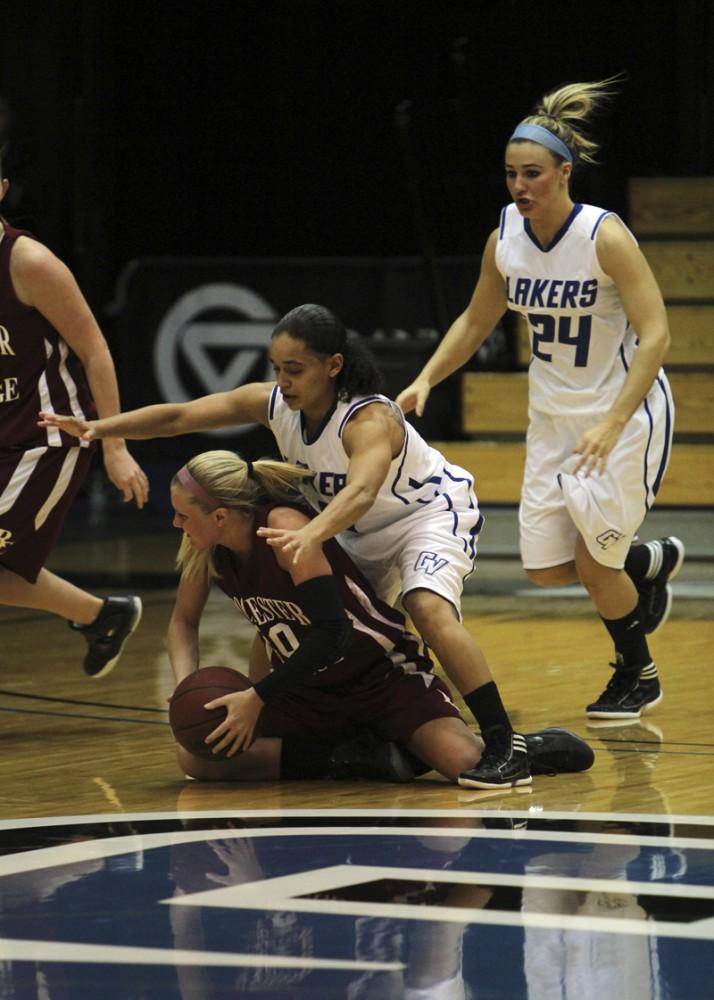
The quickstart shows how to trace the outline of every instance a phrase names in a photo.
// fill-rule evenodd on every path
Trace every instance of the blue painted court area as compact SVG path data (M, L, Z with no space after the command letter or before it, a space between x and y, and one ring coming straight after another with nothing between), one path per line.
M177 817L123 816L5 823L0 826L0 998L69 998L217 1000L224 997L461 1000L468 997L582 1000L710 997L714 966L714 830L700 820L538 815L468 811L388 817L322 810L314 813L183 814Z

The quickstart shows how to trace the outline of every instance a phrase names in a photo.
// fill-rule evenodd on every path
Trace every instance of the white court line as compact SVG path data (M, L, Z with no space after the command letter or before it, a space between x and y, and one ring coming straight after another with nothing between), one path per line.
M299 837L377 837L418 836L421 841L427 837L451 839L455 830L442 827L333 827L265 828L241 829L190 830L123 836L84 841L21 852L0 858L0 877L19 874L40 869L103 859L127 853L136 853L137 849L148 850L215 839L220 840L276 838L292 841ZM622 834L550 833L541 831L472 829L458 828L460 838L478 839L527 840L536 842L642 846L642 837ZM714 849L714 841L682 837L648 837L647 846L686 849Z
M440 923L476 924L541 928L593 933L714 940L714 918L684 924L676 922L613 918L525 911L509 912L462 907L432 906L299 898L305 894L333 891L381 879L410 879L443 883L485 885L500 884L541 890L548 889L635 895L640 892L659 895L684 896L681 887L628 881L532 875L509 876L484 872L468 872L347 865L335 866L174 897L161 901L170 905L270 910L382 918ZM714 898L714 887L699 886L691 893L699 898Z
M0 831L27 828L126 822L127 823L175 820L218 819L311 818L377 818L381 819L420 818L500 818L552 820L686 824L714 827L714 816L697 815L545 810L541 805L519 810L454 808L450 809L368 808L259 809L203 810L145 812L123 812L36 817L0 820Z
M405 969L402 962L374 962L295 957L269 954L246 954L226 952L102 945L42 940L2 938L0 942L0 961L59 962L146 965L275 968L386 971L399 971Z
M680 898L684 893L688 897L714 900L714 885L686 885L616 879L547 875L528 872L514 875L482 871L340 864L252 882L214 888L167 898L163 902L175 905L194 905L224 907L241 906L262 908L268 898L274 897L269 905L298 902L293 897L327 891L383 880L411 881L484 886L498 885L543 890L603 892L612 894L653 895ZM431 907L425 907L424 912L429 912Z

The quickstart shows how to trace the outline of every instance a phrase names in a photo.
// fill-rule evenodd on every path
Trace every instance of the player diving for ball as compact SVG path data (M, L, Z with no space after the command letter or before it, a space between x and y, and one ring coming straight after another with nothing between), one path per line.
M382 377L359 339L348 337L341 321L327 308L310 304L296 307L278 322L271 337L270 354L276 381L251 384L181 404L158 404L97 421L43 414L44 423L88 440L118 434L127 439L171 436L257 422L271 429L283 459L310 472L300 483L300 491L317 515L298 526L268 525L259 531L298 568L320 544L335 536L381 598L391 604L401 590L404 607L475 718L487 748L478 767L468 778L477 787L508 786L528 777L528 756L522 734L515 734L482 650L461 621L460 605L464 579L473 571L478 537L483 522L470 473L450 463L406 422L400 408L378 391Z
M191 753L179 746L179 763L186 774L202 780L255 780L322 777L330 770L335 777L370 776L406 781L430 768L463 785L474 786L469 776L480 761L483 746L462 720L445 683L436 676L424 644L406 629L404 616L381 599L335 539L307 546L298 562L283 548L272 546L263 529L298 532L309 526L311 518L294 503L295 487L307 473L296 466L267 459L249 463L231 451L211 451L196 456L176 474L170 487L175 526L184 533L177 560L182 574L168 633L168 652L177 683L200 667L199 624L213 581L258 631L273 669L245 691L231 693L206 703L209 710L225 705L227 716L206 739L215 759ZM527 785L535 774L589 769L594 757L588 744L563 728L525 735L530 771L514 783Z

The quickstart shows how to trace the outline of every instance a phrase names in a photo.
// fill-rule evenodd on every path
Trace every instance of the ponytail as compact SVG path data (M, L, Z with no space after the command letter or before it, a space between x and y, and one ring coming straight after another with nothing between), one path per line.
M568 84L543 96L537 104L532 114L524 119L521 124L539 126L546 129L562 141L572 154L573 162L596 163L598 145L583 132L583 125L614 96L623 77L619 74L600 81Z
M248 514L261 504L276 501L294 502L300 499L299 485L302 480L312 476L312 472L287 463L269 459L261 459L251 463L232 451L215 450L196 455L174 477L171 485L178 485L188 494L190 501L206 513L221 507ZM203 575L209 579L217 578L212 549L199 551L185 534L176 557L177 568L187 577Z

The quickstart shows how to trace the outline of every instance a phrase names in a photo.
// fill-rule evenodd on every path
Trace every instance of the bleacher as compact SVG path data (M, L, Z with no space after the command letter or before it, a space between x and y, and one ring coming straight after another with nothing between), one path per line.
M662 291L667 306L672 342L666 362L676 405L674 448L667 473L658 496L658 504L674 507L714 507L714 177L695 178L634 178L630 183L629 224L637 236ZM473 471L480 502L487 504L517 504L524 462L527 419L527 366L531 351L526 321L518 324L517 355L521 372L465 372L462 377L462 429L470 440L436 443L449 459Z

